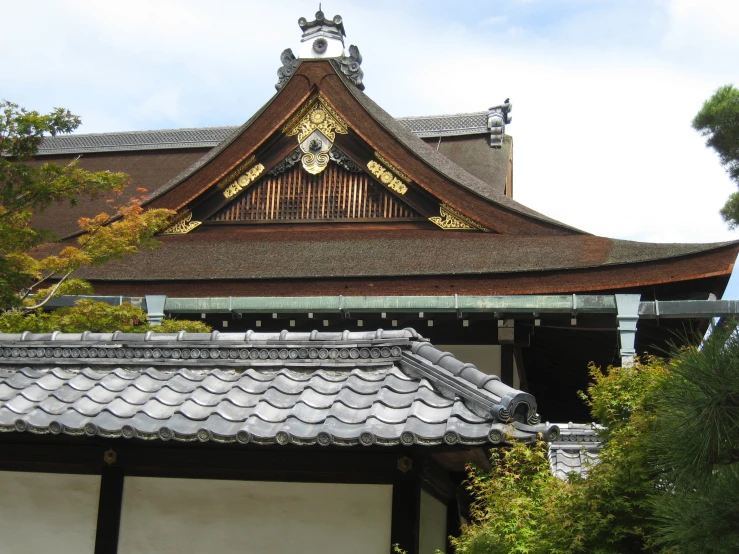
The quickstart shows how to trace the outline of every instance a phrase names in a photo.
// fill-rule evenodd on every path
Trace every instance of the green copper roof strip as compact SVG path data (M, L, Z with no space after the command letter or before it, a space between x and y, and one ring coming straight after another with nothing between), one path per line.
M420 312L437 313L462 311L466 312L545 313L573 312L578 313L611 313L616 311L614 295L532 295L528 296L329 296L307 297L230 297L208 298L166 298L165 311L169 313L216 313L220 312L265 313L297 313L301 312L322 313L350 312L354 313L371 312Z
M453 296L329 296L307 297L243 297L181 298L167 297L164 309L165 313L227 313L231 312L254 313L335 313L343 312L366 313L376 312L397 313L404 312L451 313L458 311L467 313L496 312L503 314L592 313L617 313L615 295L538 295L504 296ZM739 300L678 300L674 301L640 301L638 313L640 319L733 317L739 315ZM126 301L141 306L145 305L144 297L110 296L66 296L50 300L48 307L72 306L76 300L87 298L116 305Z

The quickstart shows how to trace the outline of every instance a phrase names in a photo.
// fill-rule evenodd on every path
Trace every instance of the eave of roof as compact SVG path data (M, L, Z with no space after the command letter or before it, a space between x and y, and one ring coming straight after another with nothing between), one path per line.
M373 445L496 444L512 440L532 441L540 431L550 440L558 436L557 426L540 425L534 397L505 385L498 379L433 348L413 330L365 332L259 333L165 334L0 334L0 431L154 439L193 440L266 444Z
M235 226L208 226L204 231L186 235L161 237L162 247L155 251L143 251L125 260L114 261L99 268L82 269L78 274L83 278L94 280L140 281L237 279L242 280L258 279L417 276L507 274L549 271L567 271L591 268L604 268L699 256L713 252L726 251L720 273L730 273L739 246L739 242L704 244L656 244L617 240L586 235L564 236L536 236L496 235L467 232L406 230L400 237L395 231L346 231L339 233L298 233L274 230L268 233L253 233ZM669 279L679 279L680 275L670 275Z

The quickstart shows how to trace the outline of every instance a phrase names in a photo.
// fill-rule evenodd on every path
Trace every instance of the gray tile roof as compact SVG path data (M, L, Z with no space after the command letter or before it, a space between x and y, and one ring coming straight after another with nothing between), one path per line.
M39 149L38 155L51 155L123 151L214 147L218 145L240 128L236 126L192 128L89 134L75 134L46 137ZM397 118L418 137L449 136L489 133L487 126L487 112L477 113Z
M238 128L231 126L221 127L191 128L143 131L103 133L97 134L80 134L62 135L54 137L45 137L43 142L38 151L38 155L50 155L141 150L171 149L178 148L211 148L218 145L232 134Z
M557 426L539 424L534 398L434 348L413 330L401 331L282 333L142 334L0 334L0 431L191 441L195 440L265 444L378 445L495 444L512 440L530 441L541 431L549 440L558 437Z
M601 448L600 440L597 434L598 428L595 424L556 424L560 431L560 436L549 444L549 454L550 466L554 475L560 479L567 480L569 474L574 473L585 476L590 468L599 461L598 454Z
M422 137L456 136L474 134L489 134L488 121L488 111L483 112L467 113L456 114L395 118L409 129L416 135Z

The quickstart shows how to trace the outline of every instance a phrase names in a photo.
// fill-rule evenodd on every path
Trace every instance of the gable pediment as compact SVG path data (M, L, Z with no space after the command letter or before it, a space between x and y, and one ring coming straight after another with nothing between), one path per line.
M471 185L476 179L415 137L398 129L401 125L377 107L339 73L330 61L302 61L277 95L249 122L187 175L158 193L149 205L177 210L181 220L189 218L188 226L172 227L171 233L183 228L197 229L197 224L250 223L284 221L395 221L412 219L425 222L429 229L524 234L572 234L578 232L538 214L502 195L488 198ZM361 170L354 172L336 161L339 152L342 159ZM287 163L289 170L276 174Z
M337 148L332 148L327 165L318 175L305 170L300 161L304 153L298 148L254 184L246 188L229 203L211 216L208 222L239 223L291 223L317 221L338 221L345 222L426 220L422 215L384 188L368 174L350 160Z

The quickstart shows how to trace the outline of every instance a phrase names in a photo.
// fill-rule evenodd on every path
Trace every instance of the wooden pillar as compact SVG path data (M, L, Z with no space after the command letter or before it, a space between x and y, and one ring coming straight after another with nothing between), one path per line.
M458 537L460 534L460 527L459 508L455 497L447 503L447 514L446 529L447 541L446 552L449 554L454 554L454 550L449 537Z
M106 467L102 469L97 525L94 554L116 554L118 549L119 532L122 504L124 475L123 468L117 467Z
M420 499L420 483L416 468L412 467L413 462L408 458L401 458L393 483L392 504L391 537L390 552L395 544L408 554L419 554ZM407 463L412 463L409 469Z

